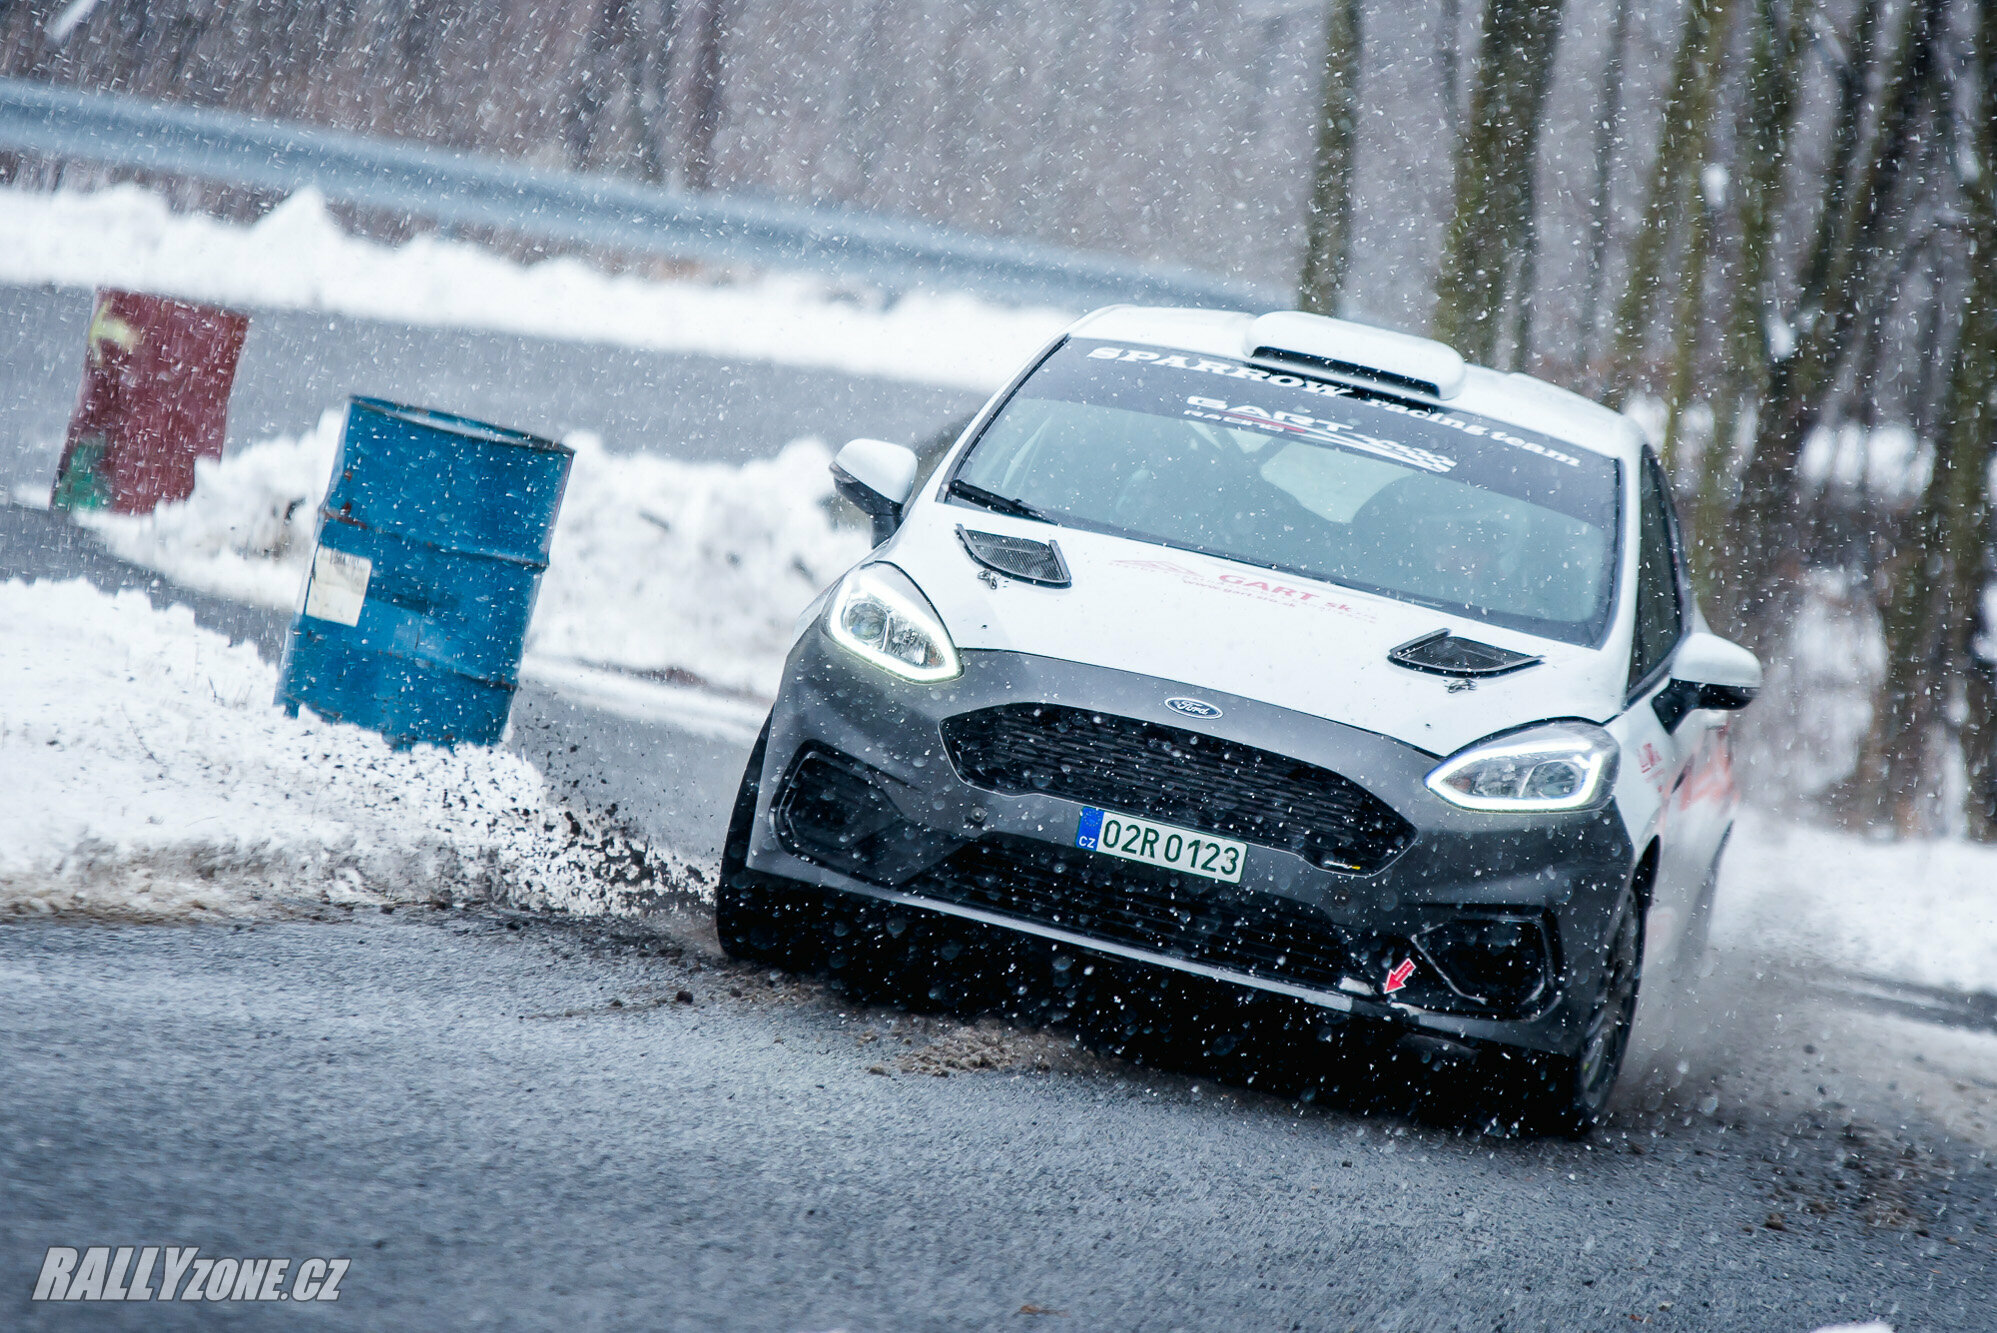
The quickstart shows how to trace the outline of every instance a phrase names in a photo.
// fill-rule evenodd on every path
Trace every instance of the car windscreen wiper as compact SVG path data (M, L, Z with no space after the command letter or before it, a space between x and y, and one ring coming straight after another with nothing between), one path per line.
M1051 521L1044 512L1027 503L986 489L960 479L953 479L946 490L948 494L994 512L1040 521Z

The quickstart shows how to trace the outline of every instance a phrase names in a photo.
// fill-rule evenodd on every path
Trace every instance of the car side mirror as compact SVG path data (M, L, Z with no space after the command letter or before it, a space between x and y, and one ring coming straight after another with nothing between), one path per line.
M876 439L861 438L853 440L839 450L830 467L837 492L871 517L873 543L878 546L892 535L901 522L903 510L913 490L918 469L917 454L903 446Z
M1700 709L1739 710L1755 700L1763 681L1760 662L1749 650L1711 633L1696 631L1686 637L1673 656L1670 682L1653 698L1652 707L1667 731L1674 731L1688 713Z

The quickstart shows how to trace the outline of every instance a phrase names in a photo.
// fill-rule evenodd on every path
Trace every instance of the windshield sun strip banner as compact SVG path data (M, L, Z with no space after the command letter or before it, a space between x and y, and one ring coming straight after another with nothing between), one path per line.
M1075 402L1179 419L1207 420L1225 428L1248 429L1375 457L1546 507L1613 533L1620 504L1620 466L1612 457L1562 449L1556 440L1470 414L1432 409L1333 382L1277 372L1227 359L1073 339L1054 350L1014 392L1016 399ZM959 469L967 464L975 446L960 458Z
M1085 354L1089 359L1123 361L1243 380L1256 381L1330 398L1361 399L1360 391L1344 384L1276 372L1234 361L1102 344L1093 347ZM1364 400L1372 407L1389 413L1429 422L1464 435L1523 450L1570 467L1580 467L1583 460L1543 437L1536 438L1486 419L1368 394Z

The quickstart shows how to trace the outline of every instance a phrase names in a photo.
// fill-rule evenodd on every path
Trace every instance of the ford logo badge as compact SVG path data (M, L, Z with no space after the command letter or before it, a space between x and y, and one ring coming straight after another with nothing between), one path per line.
M1188 716L1203 719L1212 719L1222 716L1222 709L1205 701L1188 697L1174 697L1166 700L1165 705L1175 711Z

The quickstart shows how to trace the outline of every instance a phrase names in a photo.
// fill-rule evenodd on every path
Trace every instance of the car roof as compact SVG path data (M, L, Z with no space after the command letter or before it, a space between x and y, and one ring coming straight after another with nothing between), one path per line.
M1534 377L1463 364L1455 352L1442 344L1355 322L1293 312L1264 315L1192 308L1112 306L1087 314L1068 329L1069 335L1235 359L1254 359L1264 339L1279 330L1286 346L1336 347L1335 365L1327 368L1325 357L1305 357L1319 363L1309 373L1336 380L1372 385L1394 395L1535 430L1582 449L1634 465L1647 441L1642 429L1630 418L1574 393ZM1439 365L1448 367L1446 381L1431 374Z

